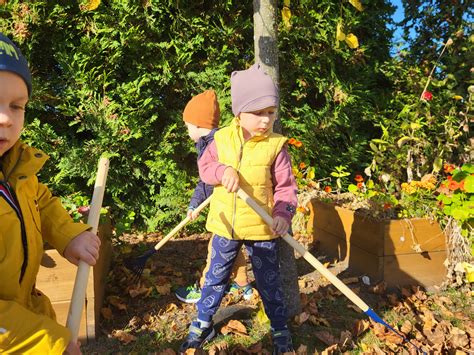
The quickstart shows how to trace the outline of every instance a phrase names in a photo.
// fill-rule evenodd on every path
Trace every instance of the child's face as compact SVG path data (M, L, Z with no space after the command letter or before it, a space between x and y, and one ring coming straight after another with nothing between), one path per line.
M241 112L239 116L240 118L240 124L244 131L244 137L247 139L251 138L254 136L259 136L265 133L272 127L276 117L276 107L272 106L258 111L250 112Z
M199 127L195 125L188 122L185 122L186 125L188 130L188 134L191 139L195 142L197 142L198 141L200 137L207 135L211 130L206 128Z
M28 92L26 84L21 77L13 73L5 71L0 71L0 157L4 155L18 140L23 129L25 108L28 101Z

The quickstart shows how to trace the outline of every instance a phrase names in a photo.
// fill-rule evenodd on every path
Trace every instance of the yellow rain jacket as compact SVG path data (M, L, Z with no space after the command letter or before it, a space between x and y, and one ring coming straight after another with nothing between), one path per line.
M62 254L66 246L74 237L91 227L86 224L74 223L58 198L53 197L46 186L38 182L36 175L48 158L44 153L18 141L0 160L0 181L8 181L20 206L23 224L14 208L0 195L0 353L62 354L69 342L71 336L69 330L55 321L55 314L48 298L35 288L35 283L43 253L43 244L47 242Z
M239 172L239 184L242 189L250 194L253 199L271 215L274 204L271 167L286 141L286 137L269 131L261 136L256 136L245 142L237 117L230 126L223 128L216 132L214 137L220 163L231 166ZM221 184L214 187L206 228L213 233L226 238L252 240L269 240L279 237L274 236L270 228L256 212L242 200L238 198L236 193L229 193Z

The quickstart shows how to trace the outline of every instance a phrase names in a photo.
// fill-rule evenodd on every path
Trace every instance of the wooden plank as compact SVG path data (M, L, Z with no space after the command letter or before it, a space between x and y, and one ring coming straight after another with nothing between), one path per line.
M389 286L408 285L419 285L427 287L441 284L444 280L446 275L446 270L444 266L444 262L447 256L445 251L434 251L436 252L417 253L389 256L384 256L384 279Z
M349 245L348 267L350 271L363 275L369 276L371 284L384 280L384 263L383 256L379 256L368 252L366 250L362 249L355 245Z
M312 209L314 216L312 217L313 225L313 231L317 228L342 238L347 238L349 243L355 245L369 253L381 256L383 253L383 248L384 222L376 221L354 213L353 211L318 201L312 200Z
M347 243L345 239L340 238L340 236L335 235L328 232L324 230L314 227L314 240L319 242L319 248L323 253L332 258L336 258L340 261L346 261L348 257L347 247Z
M419 244L422 251L442 251L446 249L446 243L444 234L437 222L433 222L427 219L409 219L405 220L393 220L385 226L384 251L384 255L410 254L415 252L412 246L415 244Z

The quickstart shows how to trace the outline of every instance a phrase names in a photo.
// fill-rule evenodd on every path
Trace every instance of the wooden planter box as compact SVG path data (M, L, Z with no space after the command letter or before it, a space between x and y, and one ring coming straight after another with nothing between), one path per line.
M316 200L312 200L308 206L311 212L308 228L313 233L314 241L319 241L320 250L329 256L334 257L348 264L349 270L368 275L372 284L384 280L388 286L407 285L420 285L427 287L438 285L444 280L446 273L444 263L447 256L445 238L444 234L437 223L426 219L418 219L377 221L360 215L352 211ZM422 252L416 252L412 247L414 243L419 244Z
M50 298L53 307L55 311L58 323L66 325L67 318L77 270L76 266L70 263L64 258L54 249L45 250L36 282L36 288L40 290ZM99 225L98 234L101 240L100 255L97 263L90 272L83 315L81 320L78 337L82 344L95 339L95 335L98 330L98 323L104 295L104 289L106 281L106 277L109 269L112 249L111 244L111 237L112 235L110 221Z

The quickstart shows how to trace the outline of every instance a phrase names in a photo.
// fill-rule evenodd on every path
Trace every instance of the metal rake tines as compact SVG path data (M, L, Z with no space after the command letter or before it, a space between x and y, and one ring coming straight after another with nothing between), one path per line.
M124 262L124 264L128 270L132 272L134 281L138 281L139 280L145 268L147 260L154 254L155 254L156 250L155 249L151 249L142 255L138 257L129 259Z

